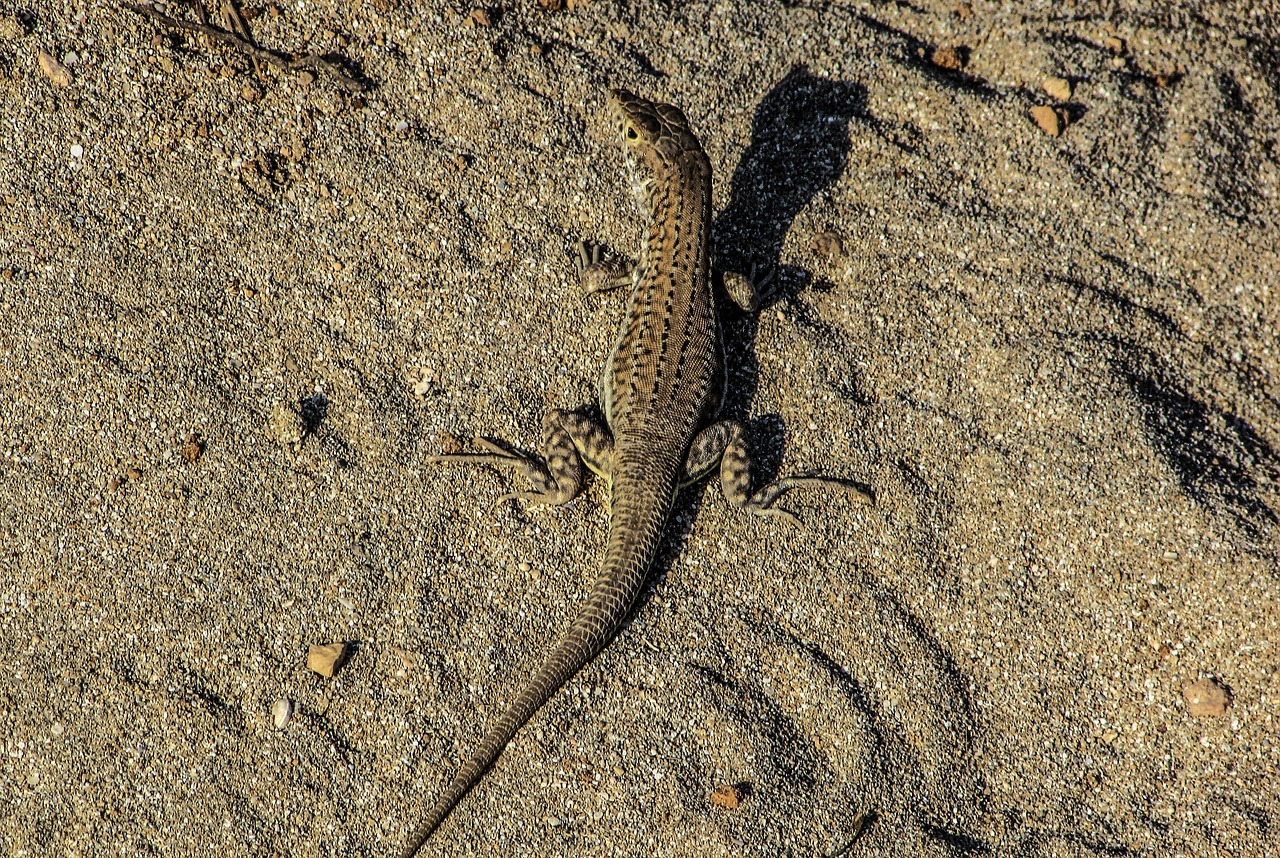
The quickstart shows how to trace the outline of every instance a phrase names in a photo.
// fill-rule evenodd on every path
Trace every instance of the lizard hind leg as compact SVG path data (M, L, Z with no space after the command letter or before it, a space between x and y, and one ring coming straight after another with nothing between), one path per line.
M796 524L802 524L795 513L773 505L784 493L796 488L823 488L841 490L869 503L874 501L867 491L852 483L836 478L808 476L797 476L781 478L751 493L750 458L742 425L736 421L723 420L706 427L694 438L686 461L682 484L693 482L709 473L719 461L721 486L726 499L735 507L754 514L780 516Z
M748 313L756 312L764 304L774 298L777 282L777 272L775 267L753 263L747 273L729 269L720 272L720 279L726 295L741 310Z
M477 437L476 444L489 452L483 453L441 454L430 457L431 462L512 466L523 472L533 485L533 491L517 491L504 494L497 502L519 498L535 505L561 506L568 503L580 492L584 478L583 464L596 473L608 476L611 472L612 440L607 431L596 421L584 415L560 410L552 410L544 417L540 456L510 451L487 439Z

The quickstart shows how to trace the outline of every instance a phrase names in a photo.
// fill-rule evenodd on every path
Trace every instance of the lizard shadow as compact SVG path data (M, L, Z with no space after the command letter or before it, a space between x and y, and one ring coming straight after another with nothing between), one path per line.
M849 124L855 120L874 125L866 110L866 89L859 84L817 76L802 65L793 69L760 100L753 116L750 141L729 181L729 202L712 225L716 271L767 272L773 274L761 298L761 309L783 301L796 324L833 342L841 336L815 317L796 297L808 287L826 291L832 284L817 280L808 269L782 263L782 247L797 216L841 177L846 168L850 149ZM759 480L766 482L776 475L782 451L778 443L761 444L765 437L781 438L782 421L776 414L750 421L745 418L757 389L758 365L753 349L758 315L739 312L727 301L722 317L725 358L731 380L722 407L725 416L746 422Z
M860 738L847 752L860 754L866 779L859 798L876 814L883 814L891 837L915 836L953 855L987 854L994 847L966 827L947 821L990 812L980 768L962 763L988 738L970 691L970 680L927 623L868 573L846 570L840 577L873 618L853 669L846 666L849 654L823 646L769 611L740 625L741 636L770 651L789 652L810 665L812 686L830 686L832 711L842 710ZM797 216L821 199L846 171L850 150L849 125L856 121L878 135L885 130L867 111L865 89L854 83L817 77L801 65L786 75L760 102L754 115L750 142L730 179L729 202L712 226L717 271L773 271L773 284L762 305L781 303L796 328L837 350L850 351L841 331L821 319L797 297L806 289L832 289L807 269L781 262L784 245ZM740 732L751 735L760 777L773 787L788 784L772 798L804 813L804 805L837 778L828 761L804 740L812 724L794 716L775 690L755 683L756 667L738 663L731 646L708 627L706 651L725 646L727 653L702 672L707 702L727 719L745 711ZM758 317L728 308L721 316L729 380L721 415L747 423L756 487L776 478L782 457L782 418L772 413L748 419L760 371L754 352ZM717 504L717 489L705 487L679 493L646 586L624 623L628 627L665 580L682 545L688 540L704 497ZM902 691L901 698L927 701L917 713L939 733L921 732L917 717L905 717L892 706L895 695L881 691L881 685ZM706 777L692 761L683 777L693 784ZM682 759L697 760L699 749L695 742ZM852 403L866 402L851 380ZM850 823L849 844L860 835ZM879 673L866 665L889 665Z
M717 269L748 273L753 269L774 271L775 278L765 304L792 297L812 283L813 274L802 268L780 264L784 240L798 214L844 174L850 148L848 125L855 118L868 122L865 88L857 84L819 77L798 65L762 98L753 116L750 142L729 181L729 201L712 226Z

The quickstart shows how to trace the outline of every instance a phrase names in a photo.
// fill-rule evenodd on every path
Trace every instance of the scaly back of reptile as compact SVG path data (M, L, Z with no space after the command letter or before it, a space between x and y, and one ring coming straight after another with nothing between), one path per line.
M639 593L660 540L675 492L689 443L713 397L721 371L709 258L710 166L683 113L673 106L653 103L617 89L608 98L632 167L633 183L647 221L647 235L634 276L628 316L602 379L602 406L613 435L609 537L600 574L577 618L551 649L543 664L494 724L426 816L403 855L411 858L491 765L525 722L611 640Z

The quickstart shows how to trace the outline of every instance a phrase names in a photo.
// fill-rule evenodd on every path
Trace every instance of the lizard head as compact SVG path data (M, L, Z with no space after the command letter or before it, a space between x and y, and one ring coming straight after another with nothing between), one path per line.
M633 173L633 179L638 193L643 196L657 176L674 169L683 156L693 154L703 157L701 147L693 133L683 112L673 105L654 103L623 89L610 90L608 105L623 142Z

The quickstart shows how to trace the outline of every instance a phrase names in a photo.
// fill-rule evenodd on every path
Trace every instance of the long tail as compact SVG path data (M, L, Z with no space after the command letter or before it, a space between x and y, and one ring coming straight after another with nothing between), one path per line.
M639 593L660 538L670 500L647 492L646 502L637 502L629 491L621 494L615 481L614 496L632 500L624 511L617 502L612 509L609 543L600 575L579 615L550 652L540 668L489 731L423 820L402 854L402 858L414 858L428 838L495 761L520 728L563 685L598 654L613 637Z

